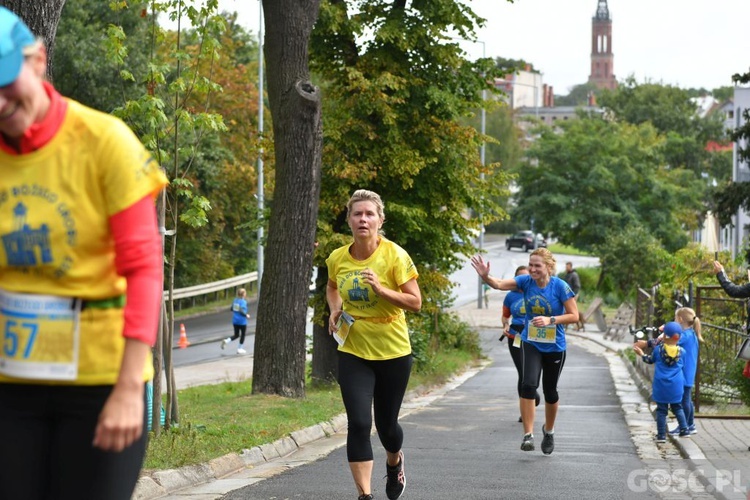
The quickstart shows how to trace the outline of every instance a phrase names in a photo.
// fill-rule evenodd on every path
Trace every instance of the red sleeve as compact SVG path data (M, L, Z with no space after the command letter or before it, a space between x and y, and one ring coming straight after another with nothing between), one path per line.
M511 317L511 312L509 307L504 305L502 311L502 316L503 318L507 318Z
M124 337L138 340L153 346L156 340L163 285L162 254L162 244L158 229L153 198L149 195L129 207L111 216L109 222L115 245L115 263L118 274L125 277L127 282L126 303L124 310Z

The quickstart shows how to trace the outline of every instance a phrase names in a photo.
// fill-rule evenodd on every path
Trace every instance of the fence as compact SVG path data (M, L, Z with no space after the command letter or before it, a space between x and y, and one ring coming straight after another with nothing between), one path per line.
M197 299L202 298L199 305L204 305L210 301L216 301L220 299L227 299L227 290L233 290L232 295L236 294L237 289L244 286L250 293L258 279L258 272L249 273L219 281L192 286L173 290L172 297L175 309L178 310L188 307L193 307L199 304ZM169 291L164 291L164 300L169 300Z
M700 347L698 367L694 389L695 411L699 411L701 401L712 401L718 399L726 401L735 401L739 399L738 384L742 383L741 370L744 363L735 359L738 351L745 337L746 311L746 300L731 298L726 295L720 285L701 285L696 287L695 302L696 315L701 319L702 335L705 341Z
M675 295L674 307L692 306L700 319L703 337L706 341L700 345L697 373L693 393L696 412L700 411L700 403L729 402L738 402L740 397L739 385L745 383L740 374L743 363L734 359L745 337L746 300L728 297L720 285L701 285L695 286L691 283L687 292ZM655 326L673 320L673 309L662 312L656 304L657 286L648 291L639 288L636 301L636 326Z

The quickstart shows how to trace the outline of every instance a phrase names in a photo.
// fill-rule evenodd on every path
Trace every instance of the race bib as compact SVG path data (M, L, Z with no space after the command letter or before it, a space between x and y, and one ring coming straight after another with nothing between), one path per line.
M512 346L516 348L520 348L522 340L521 339L521 335L520 333L515 336L513 341Z
M556 326L542 327L537 327L529 323L528 328L528 336L527 334L528 341L542 343L555 343L556 339Z
M0 373L7 376L29 379L50 380L76 380L78 372L79 331L81 300L44 295L14 293L0 290L0 325L3 337L3 344L0 353Z

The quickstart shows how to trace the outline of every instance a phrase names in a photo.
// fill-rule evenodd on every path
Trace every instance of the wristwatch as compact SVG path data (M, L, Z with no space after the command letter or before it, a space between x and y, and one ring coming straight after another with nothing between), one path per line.
M552 325L556 324L556 320L555 316L550 316L550 324Z

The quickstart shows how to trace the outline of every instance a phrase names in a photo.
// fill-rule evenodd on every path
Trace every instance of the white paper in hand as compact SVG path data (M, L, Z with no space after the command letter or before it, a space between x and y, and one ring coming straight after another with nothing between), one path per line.
M336 326L337 328L333 335L334 338L340 346L343 346L349 333L351 326L355 321L355 320L351 315L343 311L338 321Z

